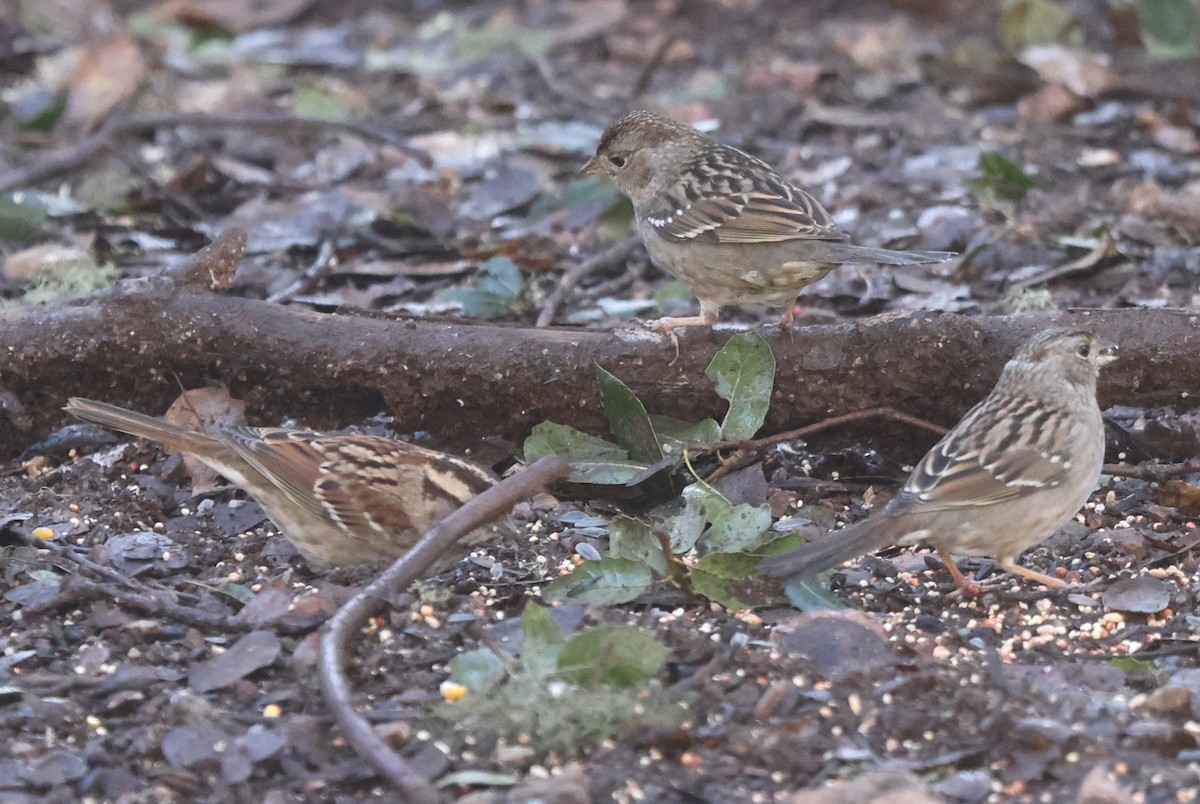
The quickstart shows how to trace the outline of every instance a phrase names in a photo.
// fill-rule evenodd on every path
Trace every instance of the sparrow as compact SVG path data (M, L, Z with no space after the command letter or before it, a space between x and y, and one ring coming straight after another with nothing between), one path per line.
M635 111L611 123L601 136L594 156L582 168L583 175L608 176L633 204L637 230L653 263L689 285L700 303L700 315L662 318L653 324L662 329L716 323L721 306L745 303L786 303L780 324L789 328L798 292L842 263L866 262L893 265L936 263L957 256L950 252L907 252L853 245L814 196L797 187L764 162L740 150L718 142L691 127L645 111Z
M170 450L191 453L253 497L311 567L320 571L331 567L378 564L394 560L414 545L427 528L496 482L495 475L474 463L393 439L362 435L330 434L279 427L218 427L212 433L181 428L157 418L96 401L72 397L64 409L75 417L160 443ZM489 527L471 533L458 544L465 548L491 537ZM446 557L437 567L444 568L465 553Z
M1098 483L1104 456L1104 426L1095 394L1099 369L1115 359L1115 348L1102 346L1091 332L1071 327L1046 330L1026 341L1004 367L995 388L923 457L898 494L879 513L792 550L769 556L757 565L769 575L809 577L853 558L892 545L931 544L961 590L974 591L952 559L952 554L994 556L1000 568L1053 588L1067 586L1063 581L1017 564L1021 552L1052 535L1078 512Z

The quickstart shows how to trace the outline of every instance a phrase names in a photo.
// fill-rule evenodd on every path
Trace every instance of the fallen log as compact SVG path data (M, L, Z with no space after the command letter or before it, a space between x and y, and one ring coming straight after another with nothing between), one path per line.
M663 336L642 329L610 332L325 314L219 294L158 277L120 283L113 291L0 320L0 345L6 357L0 376L0 452L10 457L65 420L59 409L69 395L83 395L159 414L178 393L177 379L189 387L221 381L247 403L251 422L272 424L286 415L313 427L337 428L389 410L401 431L428 430L451 448L479 447L482 439L502 439L516 445L538 421L553 420L603 435L607 429L598 403L593 366L598 363L626 381L652 411L690 419L722 415L724 406L702 372L729 332L700 328L679 332L679 358ZM1193 310L1062 311L1048 315L974 318L935 312L882 316L852 324L763 331L778 359L777 381L765 432L775 432L850 410L886 406L948 425L985 394L1019 341L1040 328L1068 323L1084 325L1120 345L1122 358L1105 371L1100 386L1101 404L1193 406L1189 399L1200 391L1200 315ZM878 448L910 438L893 426L870 437Z

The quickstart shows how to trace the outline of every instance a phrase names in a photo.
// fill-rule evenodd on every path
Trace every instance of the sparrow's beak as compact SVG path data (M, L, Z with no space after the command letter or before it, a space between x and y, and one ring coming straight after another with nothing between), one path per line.
M603 167L598 158L594 156L581 168L580 173L584 175L601 175L605 172Z

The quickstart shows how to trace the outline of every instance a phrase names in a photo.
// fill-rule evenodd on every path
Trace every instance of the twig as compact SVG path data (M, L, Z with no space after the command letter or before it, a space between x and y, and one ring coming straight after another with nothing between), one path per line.
M558 310L568 293L575 288L582 279L590 274L621 262L631 254L639 241L638 236L629 236L605 250L579 263L564 273L554 291L548 296L536 321L536 327L545 327L551 324Z
M630 90L630 101L639 99L647 89L654 75L662 65L669 50L680 38L677 34L671 34L665 38L643 67Z
M356 712L350 701L351 690L343 668L349 640L388 596L414 582L455 542L467 533L505 513L517 502L531 495L552 481L566 476L570 467L556 456L547 456L471 500L427 531L416 545L343 606L328 623L321 640L321 653L318 671L325 698L347 741L396 787L406 802L433 804L438 800L437 792L377 735L363 716Z
M601 108L602 103L594 99L591 93L581 91L558 77L549 59L543 56L530 58L530 60L549 91L560 99L574 104L578 104L595 109Z
M58 557L105 579L109 583L98 583L84 577L79 573L72 573L62 587L58 595L41 604L24 606L24 612L34 614L66 604L77 603L87 599L100 599L114 601L120 606L131 608L146 614L156 615L193 627L212 630L240 632L250 630L253 624L233 616L216 614L181 605L169 599L169 592L151 587L126 576L114 569L94 562L73 550L51 542L29 537L29 542L37 548L46 550Z
M836 416L792 430L759 439L739 442L722 442L715 445L691 445L688 450L716 451L725 448L736 447L736 452L728 458L710 475L705 480L709 482L741 466L743 461L753 453L765 447L778 443L806 437L818 432L858 421L877 418L891 419L926 429L940 436L947 432L947 428L889 407L876 407Z
M320 243L317 256L305 272L285 288L267 297L268 302L275 303L289 299L302 292L307 292L316 286L320 279L326 275L334 263L335 259L335 248L331 239L323 239Z
M0 193L30 186L63 173L71 172L80 167L99 153L112 147L113 140L119 133L118 120L114 117L92 134L71 148L53 153L33 164L12 170L0 175Z
M1012 289L1022 289L1054 280L1075 273L1092 269L1104 260L1116 254L1115 242L1111 234L1105 230L1101 235L1096 245L1085 255L1078 259L1056 267L1048 269L1028 278L1012 283Z
M1146 462L1137 465L1119 464L1105 464L1102 469L1102 473L1111 476L1132 478L1156 482L1162 482L1170 478L1193 473L1200 472L1200 457L1179 463L1161 464Z
M922 428L941 436L948 432L948 428L890 407L876 407L840 415L792 430L759 439L743 442L736 444L739 449L758 449L778 443L802 438L831 428L864 420L878 418L890 419Z
M168 208L168 204L172 204L188 216L193 221L206 220L207 214L191 197L171 189L165 182L155 175L155 171L139 153L127 143L118 148L115 142L113 145L114 157L120 161L147 186L140 191L148 202L156 192L158 196L154 201L162 213L164 220L170 221L173 217Z
M622 293L638 281L642 279L649 264L646 260L635 260L627 264L626 268L617 275L609 279L597 283L579 291L578 298L582 301L593 299L598 299Z
M432 161L428 153L407 144L389 131L378 129L364 122L327 120L276 115L248 116L228 116L193 114L156 114L112 118L94 133L72 147L50 155L34 164L0 174L0 193L32 185L79 168L100 153L110 149L119 137L149 132L174 126L187 126L199 128L304 129L345 132L397 148L428 166Z

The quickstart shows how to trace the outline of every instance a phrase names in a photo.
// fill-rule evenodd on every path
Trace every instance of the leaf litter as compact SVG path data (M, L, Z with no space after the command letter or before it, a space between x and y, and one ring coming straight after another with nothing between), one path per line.
M607 187L574 176L606 120L632 104L652 106L692 122L720 122L717 134L806 182L859 240L964 252L962 262L893 274L873 266L839 270L803 295L810 321L926 307L988 314L1012 309L1196 304L1198 220L1195 115L1155 86L1188 98L1187 75L1171 62L1105 72L1112 39L1131 24L1114 5L1107 35L1053 0L1006 2L998 13L942 3L873 5L863 18L814 21L806 5L754 0L706 5L581 3L469 9L432 2L354 17L308 4L189 3L128 19L99 1L77 16L4 18L4 41L35 43L4 49L11 74L0 173L12 172L132 114L176 117L111 135L118 156L9 186L0 195L0 235L8 243L82 256L81 263L142 277L241 215L256 241L234 291L266 297L302 277L328 242L336 262L289 303L442 314L445 302L469 315L531 324L558 271L627 234L628 212ZM572 524L549 500L530 502L523 542L491 547L503 569L497 576L466 561L436 583L400 595L361 638L355 665L391 740L459 792L549 775L596 798L750 800L873 769L880 757L904 769L896 776L863 775L860 801L889 789L925 789L957 801L1129 795L1164 802L1197 785L1195 641L1195 474L1167 484L1136 478L1108 478L1073 527L1030 555L1102 583L1056 598L1011 584L974 601L946 604L932 557L884 552L833 574L834 603L866 613L875 631L840 613L821 625L745 586L744 556L711 548L720 511L743 511L733 546L752 546L766 505L804 529L859 517L863 496L903 475L862 448L841 452L792 443L762 455L770 501L722 487L675 510L619 514L597 493ZM105 465L59 457L43 477L0 477L4 511L35 513L5 525L3 707L12 735L0 760L0 791L67 797L148 794L162 800L355 796L378 786L365 765L337 742L312 697L313 631L361 577L316 578L237 496L222 490L202 501L154 450L118 447ZM580 609L564 640L637 626L668 650L651 695L685 712L595 745L534 751L497 728L440 727L436 750L419 738L455 658L479 650L478 629L522 620L530 598L600 569L622 579L629 601ZM574 450L578 481L622 488L644 472L669 473L687 446L753 436L757 413L731 408L724 422L675 422L645 411L620 414L616 442L542 424L525 452ZM558 318L604 326L683 304L658 273L626 271L625 260L582 279ZM1110 413L1129 458L1194 456L1188 409ZM1164 0L1134 10L1153 58L1196 52L1186 7ZM53 541L141 586L119 589L28 546L34 528L50 528ZM32 285L9 257L0 292L27 303L112 281L106 273L49 292ZM545 692L628 671L566 666L566 678L547 683L548 658L525 690L530 705L548 708ZM377 131L245 123L254 114L348 120L376 112ZM229 655L222 684L197 697L182 690L188 672ZM240 630L198 627L151 603L159 593ZM676 553L695 551L691 592L675 587L660 535ZM1055 271L1085 256L1101 230L1115 245L1069 276ZM260 627L278 641L262 651L234 651ZM187 123L195 111L232 116L217 128ZM1047 277L1036 298L1011 291L1029 277ZM797 606L820 607L804 590L784 590ZM738 310L740 324L766 321L765 310ZM868 657L836 658L835 646L848 643ZM648 432L670 465L654 469ZM896 8L925 5L933 17L911 17Z

